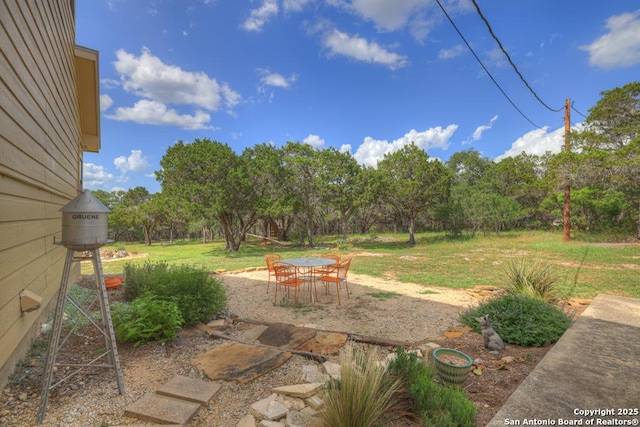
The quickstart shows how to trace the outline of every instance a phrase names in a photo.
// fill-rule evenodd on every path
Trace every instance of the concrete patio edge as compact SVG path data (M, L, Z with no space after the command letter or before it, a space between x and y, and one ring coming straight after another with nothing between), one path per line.
M638 425L640 404L640 299L636 299L600 294L565 333L512 395L486 426L492 427L510 425Z

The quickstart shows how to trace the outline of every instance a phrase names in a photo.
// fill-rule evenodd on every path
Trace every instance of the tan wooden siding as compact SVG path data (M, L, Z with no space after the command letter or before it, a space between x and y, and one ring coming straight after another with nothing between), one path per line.
M76 85L74 24L70 1L24 0L0 0L0 340L2 347L0 354L0 389L5 382L15 363L25 351L59 288L66 249L54 244L54 237L61 234L61 216L59 209L79 193L82 154L79 144L81 136ZM19 293L26 288L44 298L43 309L29 313L20 312Z

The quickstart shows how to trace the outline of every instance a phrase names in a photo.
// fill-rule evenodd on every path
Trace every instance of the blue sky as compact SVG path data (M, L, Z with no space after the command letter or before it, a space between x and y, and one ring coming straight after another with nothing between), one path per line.
M110 190L143 186L153 193L161 189L153 174L167 148L180 140L188 143L199 137L228 143L238 153L261 142L282 146L288 141L306 142L319 149L331 146L350 152L362 164L373 166L386 154L412 142L426 150L429 156L445 160L453 153L472 147L493 160L525 151L534 154L559 151L563 144L564 112L553 112L536 99L515 72L477 12L472 0L439 0L490 74L486 73L434 0L96 0L76 2L76 43L100 51L101 137L101 152L84 154L84 188ZM640 79L640 4L635 0L588 1L568 0L475 0L520 73L542 101L552 109L562 109L566 98L572 100L571 125L578 126L603 91ZM490 76L496 81L510 100L503 95Z

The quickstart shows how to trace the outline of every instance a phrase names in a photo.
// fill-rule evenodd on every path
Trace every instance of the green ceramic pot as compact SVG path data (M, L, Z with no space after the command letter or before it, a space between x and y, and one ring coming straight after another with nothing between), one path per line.
M441 347L436 349L432 353L436 370L441 383L445 385L456 386L461 386L463 385L472 366L473 362L472 358L466 354L460 351L454 349Z

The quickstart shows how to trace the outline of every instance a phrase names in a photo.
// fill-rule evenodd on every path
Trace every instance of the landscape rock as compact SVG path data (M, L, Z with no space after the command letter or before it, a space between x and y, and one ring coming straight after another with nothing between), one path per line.
M255 417L251 414L246 414L236 425L236 427L256 427L256 422Z
M324 372L334 379L339 379L341 374L341 369L340 364L328 361L322 364L322 368L324 369Z
M294 410L300 410L306 406L304 401L300 398L293 397L285 395L279 395L276 400L285 406L289 410L293 409Z
M298 412L296 411L289 411L286 416L286 426L289 427L305 427L307 426L307 422L304 416Z
M250 410L252 415L261 420L274 421L280 420L286 416L288 409L281 403L276 400L278 396L274 393L268 397L259 401L258 401L251 405Z
M303 398L307 398L315 394L323 388L324 388L324 383L306 383L304 384L299 384L272 388L272 392L288 396Z
M305 403L310 407L317 411L317 410L321 409L324 405L324 402L319 396L315 395L304 400Z

